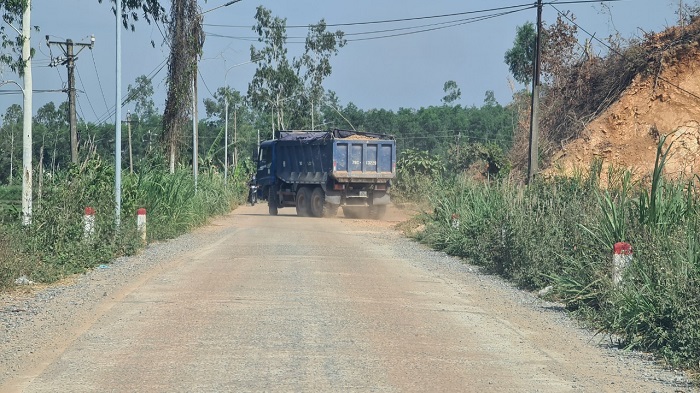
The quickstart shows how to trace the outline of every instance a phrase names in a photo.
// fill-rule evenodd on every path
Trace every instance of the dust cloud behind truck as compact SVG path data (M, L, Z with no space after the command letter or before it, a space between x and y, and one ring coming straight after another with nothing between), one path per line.
M294 206L299 216L327 217L336 215L341 206L346 217L367 217L378 219L383 216L390 201L388 192L396 173L396 144L394 138L388 135L339 130L325 131L281 131L276 139L261 143L258 155L256 177L261 199L267 200L270 214L277 215L280 208Z

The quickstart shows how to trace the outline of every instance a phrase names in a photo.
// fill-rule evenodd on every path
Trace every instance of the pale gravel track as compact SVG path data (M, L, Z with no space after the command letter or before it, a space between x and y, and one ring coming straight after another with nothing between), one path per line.
M391 229L401 215L395 214L386 222L337 219L322 226L338 231L334 236L346 236L369 250L393 263L389 266L378 266L379 271L421 276L412 290L404 283L403 290L390 293L412 293L430 307L425 312L435 313L435 318L442 321L447 313L458 319L468 309L471 320L458 322L473 327L475 334L485 335L471 355L482 358L471 367L481 367L495 361L489 354L541 358L566 385L561 391L624 391L695 392L683 374L665 369L641 354L621 351L603 343L589 331L577 327L557 304L545 302L459 260L410 241ZM215 246L242 229L235 224L240 217L231 215L216 220L209 226L167 242L149 245L140 255L119 259L108 265L70 279L62 284L25 294L1 295L0 304L0 391L17 391L25 379L50 368L67 349L87 339L100 343L99 333L92 330L102 316L122 307L131 292L149 282L163 280L159 285L168 285L173 269L185 269L198 250ZM425 348L404 348L405 342L385 342L395 328L401 334L400 325L410 323L401 319L416 315L413 296L395 298L399 302L406 302L407 310L394 310L397 315L387 314L387 308L377 302L384 294L373 286L362 288L366 306L358 306L358 300L309 298L314 292L295 292L299 300L319 302L316 308L302 309L304 323L313 323L315 334L289 338L295 347L288 351L309 351L308 342L314 342L314 353L333 351L350 354L365 351L366 357L347 364L347 357L338 356L331 368L337 380L359 383L341 390L366 391L421 391L391 380L412 367L405 357L407 353L430 352L441 343L433 342L436 331L445 336L453 334L437 326L422 341L433 345ZM312 375L298 376L298 384L280 388L273 385L256 385L256 381L242 380L238 382L242 391L269 390L309 391L301 382L317 378ZM336 318L355 325L343 336L347 341L334 343L315 341L339 328L328 323ZM511 391L558 391L552 381L543 381L541 390L536 383L522 390L515 377ZM595 355L595 359L585 359L564 349L550 350L548 346L567 345ZM433 373L443 373L449 379L449 370L461 368L459 358L453 363L434 366ZM439 298L435 291L448 293L455 300L436 308L430 299ZM268 253L263 244L249 244L248 254L258 254L263 261ZM382 367L387 367L386 377L364 380L362 375ZM292 280L306 279L302 265L298 272L278 273ZM363 281L349 281L331 277L330 284L362 286ZM239 212L265 212L265 206L242 207ZM445 344L444 350L464 357L463 349ZM266 225L276 224L273 220L296 220L291 217L264 217ZM250 339L249 345L258 348L265 345L262 337ZM382 285L390 286L402 277L382 277ZM372 331L384 341L378 343L360 333ZM337 390L338 385L318 385L314 391ZM501 334L490 338L478 329L490 329ZM533 344L513 347L504 344L520 340ZM256 314L256 318L276 323L276 317ZM470 381L488 390L491 381ZM384 348L386 354L372 354L373 346ZM227 391L211 386L196 391ZM330 306L347 303L348 309L339 310ZM322 255L328 251L319 246L313 252ZM311 219L302 219L312 227L319 225ZM422 327L411 326L418 338ZM365 319L351 313L353 308L359 310ZM454 335L449 342L461 342L462 338ZM285 242L287 249L279 251L279 256L289 252L289 244ZM330 271L341 279L346 272ZM567 365L567 357L581 365ZM567 337L551 336L550 329ZM306 372L319 369L305 364ZM475 305L464 300L472 298L478 301ZM580 376L572 375L574 369L580 369ZM404 272L397 262L411 269ZM625 385L632 375L635 383ZM533 365L522 363L524 371ZM530 369L534 376L541 371ZM491 372L485 367L484 376ZM227 359L208 359L223 362ZM335 287L317 289L327 291ZM97 373L101 370L84 370Z

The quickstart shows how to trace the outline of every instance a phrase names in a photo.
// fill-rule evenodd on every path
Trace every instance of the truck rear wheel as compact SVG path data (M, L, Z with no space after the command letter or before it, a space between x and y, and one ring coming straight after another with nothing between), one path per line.
M323 190L319 187L315 187L311 193L310 202L310 212L312 216L317 217L322 217L324 212L325 194Z
M347 218L364 219L368 218L369 212L369 207L365 206L344 206L343 209L344 216Z
M297 190L296 196L296 210L298 216L305 217L309 216L311 194L309 189L306 187L302 187Z
M383 218L385 214L387 209L387 205L374 205L376 206L371 206L369 210L369 216L371 219L378 220Z
M337 214L339 207L339 205L335 205L330 203L324 203L323 210L323 217L335 217Z

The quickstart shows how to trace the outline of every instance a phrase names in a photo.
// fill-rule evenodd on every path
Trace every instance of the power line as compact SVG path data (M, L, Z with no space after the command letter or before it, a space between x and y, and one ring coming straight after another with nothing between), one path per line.
M82 87L85 91L85 95L89 105L95 117L97 118L97 114L92 104L86 91L86 89L80 73L78 68L76 65L76 72L80 81L80 83ZM82 117L85 118L84 114L85 113L81 113ZM82 112L82 108L81 111Z
M115 114L115 105L111 105L104 114L97 119L97 124L103 124ZM150 76L147 75L147 79L150 83L160 72L164 68L167 63L167 59L165 59L148 75L152 75ZM133 95L127 95L122 98L121 106L125 105L129 101L133 98Z
M200 77L206 89L213 98L214 95L209 88L202 74L200 69L198 68L197 70Z
M218 9L229 6L242 0L232 0L224 4L213 8L202 12L198 15L202 15Z
M93 51L90 51L92 58L94 69L96 73L98 81L98 83L105 106L105 108L108 108L108 105L101 82L101 80L96 64Z
M507 10L510 9L525 7L532 7L532 3L526 3L517 5L487 9L446 14L425 16L385 20L369 21L343 23L325 24L327 27L350 26L391 23L421 20L461 16L473 14ZM205 24L203 26L240 28L249 28L252 26L215 24ZM317 24L309 24L307 25L296 25L284 26L287 28L310 28L319 25Z
M346 40L350 42L364 41L371 40L389 38L404 36L445 29L464 25L478 22L503 16L527 10L532 8L531 6L527 6L529 7L511 11L501 13L483 16L466 21L444 26L429 28L408 32L372 37L364 38L352 39Z
M419 30L405 32L401 33L380 35L379 36L362 38L348 39L345 41L352 42L365 41L403 36L428 32L465 25L499 17L531 9L533 5L528 5L517 9L505 12L479 16L452 21L436 23L432 24L391 29L362 32L352 33L346 33L345 36L366 35L387 32L401 31L419 29ZM208 32L206 32L207 35L220 38L224 38L235 39L254 42L259 39L255 37L239 37ZM287 43L298 44L302 44L306 41L287 41ZM305 39L305 37L286 37L289 39Z
M353 26L357 26L375 24L379 24L394 23L421 20L443 18L498 11L503 11L526 7L531 9L536 6L532 3L524 3L516 5L508 6L453 13L415 17L391 19L371 21L367 21L325 24L326 27ZM571 0L569 1L553 1L545 4L575 4L598 3L616 2L625 0ZM205 22L202 26L234 28L243 28L250 29L252 26L246 25L210 24ZM289 25L284 27L289 29L294 28L309 28L317 26L319 24L309 24L305 25Z

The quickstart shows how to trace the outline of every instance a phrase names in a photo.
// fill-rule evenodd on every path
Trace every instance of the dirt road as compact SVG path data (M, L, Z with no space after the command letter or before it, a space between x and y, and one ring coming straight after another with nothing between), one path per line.
M267 216L267 206L243 207L194 234L192 239L169 242L189 249L162 255L169 245L152 245L142 254L85 275L42 301L4 297L2 307L7 316L0 348L5 354L0 365L0 391L49 392L218 392L260 391L513 392L663 392L688 391L673 374L601 347L547 305L457 261L401 238L388 224L361 220L300 218L283 209L277 217ZM29 308L11 309L27 302L39 310L14 322L9 320ZM146 267L139 262L156 258L162 261Z

